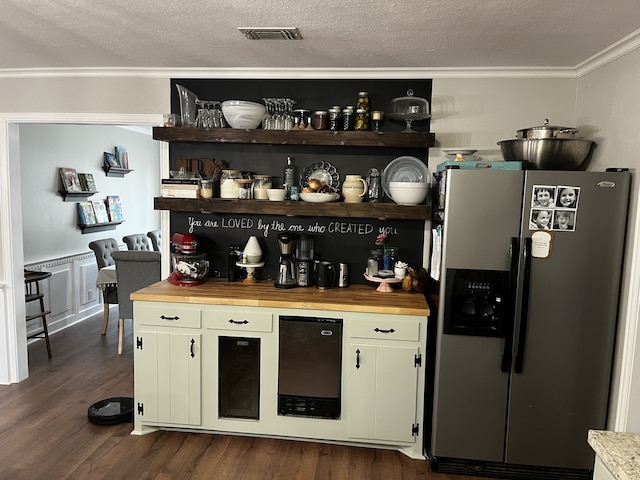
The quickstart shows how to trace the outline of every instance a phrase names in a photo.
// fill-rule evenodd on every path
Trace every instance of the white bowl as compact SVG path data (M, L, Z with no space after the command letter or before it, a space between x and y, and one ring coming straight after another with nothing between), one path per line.
M287 193L286 189L282 188L278 189L267 189L267 195L269 200L272 201L281 201L285 200L286 194Z
M391 198L395 203L403 205L414 205L423 204L427 197L429 190L429 184L422 182L389 182L389 193Z
M222 112L228 124L235 129L255 129L260 125L265 114L266 110L264 105L248 101L234 100L222 101Z
M420 189L420 190L429 188L429 183L425 182L389 182L389 187L401 188Z

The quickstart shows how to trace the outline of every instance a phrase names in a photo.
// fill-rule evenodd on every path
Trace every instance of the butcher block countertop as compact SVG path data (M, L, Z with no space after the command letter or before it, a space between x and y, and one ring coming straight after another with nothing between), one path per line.
M607 431L595 430L590 430L588 434L588 442L603 463L618 480L636 480L640 478L640 433L631 433Z
M323 290L312 287L285 289L275 288L273 281L258 281L257 283L229 282L223 279L209 279L200 286L176 286L165 280L156 283L131 294L131 299L135 301L146 301L169 302L198 304L307 309L404 315L428 316L430 311L423 294L415 292L406 292L401 289L386 293L376 291L376 285L352 285L347 288L334 288Z

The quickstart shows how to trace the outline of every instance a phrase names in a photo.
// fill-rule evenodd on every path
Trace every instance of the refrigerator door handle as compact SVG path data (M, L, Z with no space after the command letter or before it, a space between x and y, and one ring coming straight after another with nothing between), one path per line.
M510 263L507 305L505 313L506 322L504 326L504 344L501 362L501 371L507 373L510 371L512 362L513 335L513 330L515 318L515 302L517 287L517 281L519 246L518 237L510 237L509 253Z
M522 297L520 326L518 338L518 344L515 361L515 365L514 369L515 373L522 373L523 369L524 354L526 341L526 334L528 319L529 291L530 289L531 262L531 253L532 243L531 238L526 238L524 241L524 249L523 253L524 259L523 286Z

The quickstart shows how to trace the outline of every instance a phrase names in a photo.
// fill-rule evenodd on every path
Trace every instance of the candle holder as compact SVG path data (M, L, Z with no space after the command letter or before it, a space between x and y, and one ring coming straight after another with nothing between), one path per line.
M384 113L383 111L372 111L371 113L371 117L373 125L373 131L380 133L380 128Z

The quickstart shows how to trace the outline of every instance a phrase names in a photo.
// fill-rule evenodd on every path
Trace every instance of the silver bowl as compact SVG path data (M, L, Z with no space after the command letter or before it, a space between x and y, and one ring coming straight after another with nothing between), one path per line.
M580 139L552 138L527 138L506 140L498 142L504 161L527 161L529 167L542 170L580 170L587 166L585 162L595 144L592 140Z

